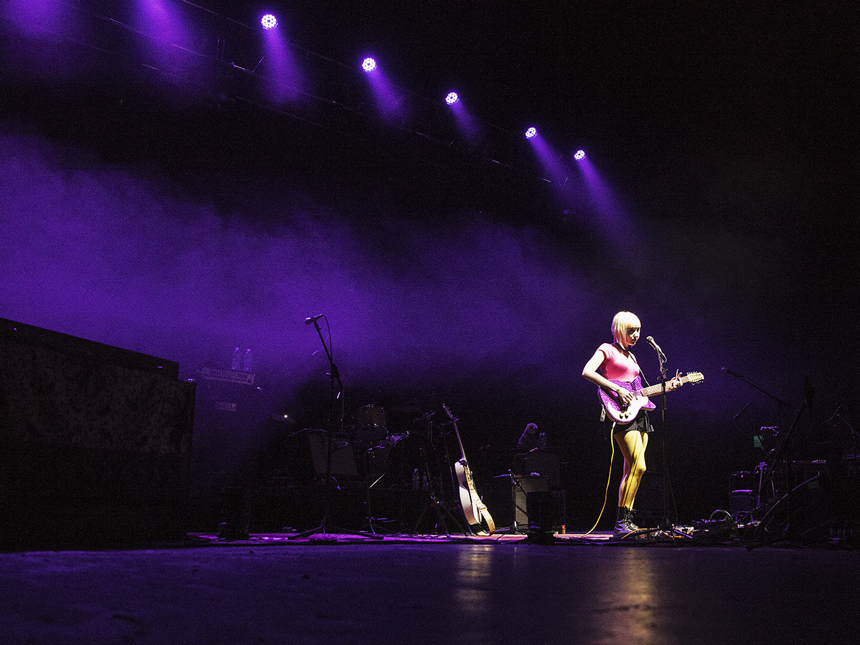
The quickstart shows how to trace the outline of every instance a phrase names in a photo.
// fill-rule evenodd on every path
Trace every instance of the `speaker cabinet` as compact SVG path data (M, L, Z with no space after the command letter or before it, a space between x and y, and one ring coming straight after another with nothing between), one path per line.
M560 463L559 456L555 453L536 451L523 455L518 455L515 459L516 472L524 477L535 476L539 476L544 478L548 481L549 490L560 490Z
M13 548L107 545L180 538L185 536L195 385L178 379L177 363L0 318L0 452L3 456L0 472L0 544Z
M236 524L229 519L247 514L258 476L258 464L266 431L264 427L262 394L253 382L231 382L219 380L212 377L226 378L234 372L210 370L198 375L191 471L190 476L190 530L198 532L212 532L225 521ZM236 371L236 377L251 374Z
M524 477L505 475L494 478L487 504L490 511L498 527L509 527L515 530L526 530L534 520L544 527L557 527L566 522L566 496L564 491L551 491L547 477Z

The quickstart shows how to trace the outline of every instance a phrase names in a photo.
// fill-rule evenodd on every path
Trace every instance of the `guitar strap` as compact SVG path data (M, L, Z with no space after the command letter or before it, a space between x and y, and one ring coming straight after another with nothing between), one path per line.
M495 532L495 524L489 512L487 507L478 496L476 503L479 510L482 518L486 521L489 533L491 534Z
M645 384L646 387L650 387L650 384L647 379L643 371L642 370L641 366L638 366L638 360L631 354L632 357L634 362L636 363L640 370L639 375L641 379Z

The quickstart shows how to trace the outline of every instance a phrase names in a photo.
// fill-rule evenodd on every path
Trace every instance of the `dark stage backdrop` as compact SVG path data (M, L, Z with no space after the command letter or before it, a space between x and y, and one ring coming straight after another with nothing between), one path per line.
M330 72L329 59L347 66L376 41L388 55L393 82L428 97L458 78L475 98L476 124L517 138L508 150L437 144L414 128L368 115L369 102L344 115L329 103L272 103L258 77L244 73L261 60L256 32L207 18L189 48L208 53L212 66L159 57L122 30L75 39L45 18L34 33L8 12L2 16L3 95L0 104L0 315L36 326L176 361L187 378L207 364L228 369L234 348L251 349L265 412L288 414L300 430L328 424L329 366L314 328L303 321L317 314L346 387L343 409L348 417L367 404L386 409L391 432L402 435L444 400L459 417L465 446L479 479L506 472L517 438L528 421L537 423L560 458L570 513L589 526L602 502L611 449L599 425L596 392L580 375L582 366L608 334L614 312L632 309L669 357L669 370L702 371L705 381L669 395L665 432L656 436L648 455L652 468L669 467L682 520L696 519L729 504L730 475L769 458L753 441L761 427L793 428L792 447L803 460L856 452L857 399L845 368L859 361L855 336L858 224L849 195L858 171L855 116L845 73L857 52L837 3L821 3L799 15L788 7L734 11L724 3L686 4L570 3L568 8L479 11L438 2L371 15L323 3L298 2L293 7L291 40L305 49L305 79ZM562 180L541 167L519 134L533 118L567 172ZM647 377L657 381L657 356L645 344L635 350ZM359 89L336 75L313 92L335 91ZM568 157L579 146L587 148L588 173ZM243 3L200 3L231 15ZM239 451L261 438L234 435Z

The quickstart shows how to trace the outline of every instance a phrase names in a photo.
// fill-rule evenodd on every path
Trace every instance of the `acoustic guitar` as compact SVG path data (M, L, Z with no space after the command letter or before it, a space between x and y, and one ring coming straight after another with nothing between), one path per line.
M610 380L614 384L619 385L632 393L635 398L626 406L621 404L617 394L613 391L608 392L601 387L597 388L601 402L608 416L617 424L626 424L632 422L641 409L652 410L656 407L648 398L648 397L662 392L662 384L643 388L641 378L638 374L633 381L629 382ZM693 372L681 377L681 383L698 383L704 380L703 374L699 372Z
M479 496L474 485L470 469L467 460L458 428L456 419L448 407L443 402L442 406L452 422L461 453L461 457L454 465L458 483L460 502L465 518L470 525L481 525L485 524L490 535L495 532L495 524L486 506Z

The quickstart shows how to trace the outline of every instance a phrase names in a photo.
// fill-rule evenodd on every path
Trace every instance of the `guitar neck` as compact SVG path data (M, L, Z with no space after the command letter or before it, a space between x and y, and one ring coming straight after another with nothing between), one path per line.
M443 403L442 407L445 411L451 420L455 431L455 436L456 436L461 453L461 458L463 462L467 462L466 457L461 438L457 425L456 419L448 407Z
M459 431L457 427L456 419L453 422L455 433L461 453L461 458L464 463L467 462L465 453Z
M651 386L643 388L636 393L640 396L647 397L657 394L662 392L663 388L663 384L658 384L660 385ZM682 384L690 382L690 376L681 376L681 382Z

